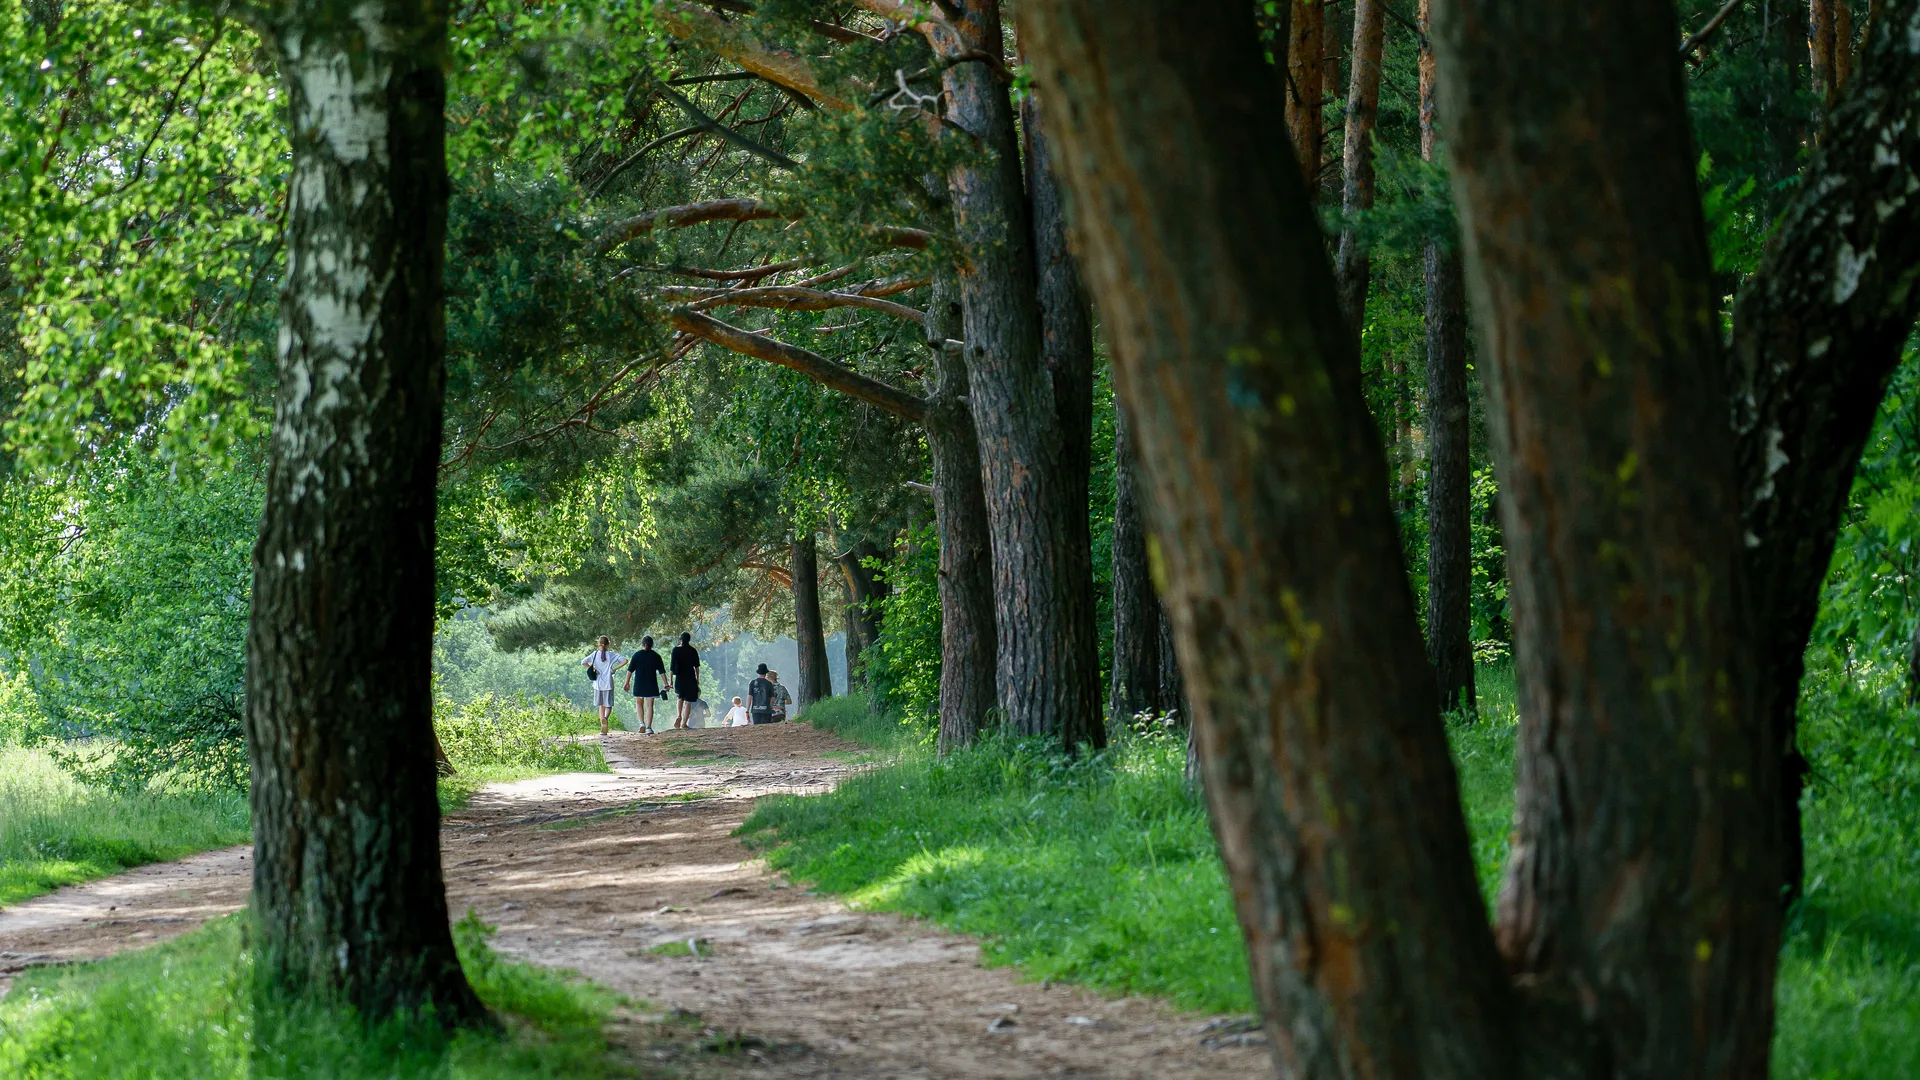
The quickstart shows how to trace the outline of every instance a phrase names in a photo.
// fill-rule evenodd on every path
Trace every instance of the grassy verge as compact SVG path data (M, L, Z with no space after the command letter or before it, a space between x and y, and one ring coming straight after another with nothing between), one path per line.
M471 917L455 929L463 962L480 997L506 1021L500 1033L461 1032L449 1039L428 1024L397 1022L371 1029L341 1010L310 1009L259 1016L250 991L252 981L241 916L234 915L165 945L98 962L29 971L0 1003L0 1075L33 1080L264 1080L326 1077L335 1080L513 1080L560 1077L588 1080L634 1075L610 1053L604 1028L621 999L567 975L501 959L486 946L487 929Z
M249 836L249 813L245 793L189 794L160 791L118 792L83 785L61 770L44 750L0 747L0 907L61 887L114 874L135 866L177 858L208 849L247 842Z
M851 694L825 700L808 707L800 721L834 733L847 741L884 751L906 750L927 745L928 740L925 734L901 723L897 717L871 712L865 695Z
M899 751L892 761L827 795L765 799L742 830L776 867L863 906L918 915L983 937L990 962L1018 964L1029 977L1076 981L1106 990L1157 994L1192 1008L1237 1012L1251 1009L1244 954L1203 808L1181 781L1181 748L1170 740L1135 738L1091 761L1069 762L1040 745L995 739L941 760L848 707L846 719L820 709L812 719L854 738ZM1867 700L1834 700L1803 707L1803 741L1816 763L1816 780L1805 807L1809 860L1807 898L1794 913L1781 956L1774 1076L1828 1080L1920 1075L1920 860L1911 838L1920 832L1920 711ZM1479 673L1479 720L1449 724L1479 881L1491 905L1505 858L1512 813L1513 758L1517 721L1511 670L1496 667Z
M598 743L584 737L598 735L598 717L560 698L503 697L487 694L458 707L442 699L436 710L435 729L456 773L439 781L439 799L443 812L461 809L484 784L525 779L561 772L607 772L608 767Z

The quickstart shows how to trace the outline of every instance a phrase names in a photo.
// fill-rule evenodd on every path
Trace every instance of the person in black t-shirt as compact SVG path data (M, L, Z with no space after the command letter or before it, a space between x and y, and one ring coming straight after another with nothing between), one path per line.
M626 686L634 696L638 719L643 733L652 735L656 702L663 694L657 677L667 670L661 658L653 648L653 639L648 635L642 639L642 649L629 660Z
M763 663L757 667L758 676L750 684L748 691L748 709L752 725L759 725L773 722L773 708L775 693L775 685L768 677L768 666Z
M690 633L683 633L680 637L680 644L671 651L669 662L669 686L675 693L678 700L675 729L690 727L689 721L694 703L700 699L699 674L700 661L698 652L690 643Z

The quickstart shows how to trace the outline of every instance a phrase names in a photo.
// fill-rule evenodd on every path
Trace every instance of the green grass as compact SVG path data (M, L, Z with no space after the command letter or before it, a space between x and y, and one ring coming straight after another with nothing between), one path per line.
M160 791L116 792L81 784L59 768L46 752L32 749L0 748L0 907L68 885L115 874L143 864L179 858L199 851L247 842L250 833L248 804L244 793L191 794Z
M1196 1009L1243 1011L1250 1008L1244 952L1204 812L1181 778L1185 746L1175 738L1136 738L1093 760L1069 761L1040 743L989 739L976 749L939 759L920 749L903 749L897 764L848 779L830 796L765 799L743 828L751 844L769 846L772 865L865 907L924 915L956 930L983 935L988 962L1018 964L1030 977L1077 981L1115 992L1151 992Z
M604 1028L623 999L569 975L504 960L486 946L487 929L471 916L455 929L463 963L478 994L504 1020L502 1032L460 1032L448 1039L429 1023L397 1021L371 1029L345 1011L321 1008L277 1010L265 1019L256 1011L242 916L232 916L165 945L94 963L28 971L0 1003L0 1075L21 1080L434 1080L593 1080L634 1074L610 1052Z
M818 702L808 707L800 721L834 733L847 741L881 750L902 750L929 744L930 740L927 734L905 724L892 715L874 713L869 709L866 696L862 694L849 694Z
M598 735L598 716L559 698L533 699L486 694L458 707L444 699L437 703L435 729L457 774L439 780L439 800L443 813L462 809L480 788L488 783L517 781L562 772L609 772L598 742L580 740L581 736Z
M1131 740L1095 760L1071 764L1040 745L994 740L942 760L850 707L808 719L897 752L890 764L848 780L830 795L765 799L742 830L775 867L866 907L918 915L983 938L989 962L1018 964L1029 977L1079 982L1112 992L1150 993L1207 1011L1251 1010L1239 933L1203 810L1181 781L1181 749L1173 740ZM1920 711L1867 699L1827 700L1809 696L1802 731L1817 773L1805 807L1809 863L1807 897L1795 911L1782 949L1773 1076L1798 1080L1864 1080L1920 1075L1920 848L1912 840L1920 831ZM1504 665L1479 672L1479 717L1448 722L1478 877L1490 905L1497 890L1511 825L1517 712L1512 671Z

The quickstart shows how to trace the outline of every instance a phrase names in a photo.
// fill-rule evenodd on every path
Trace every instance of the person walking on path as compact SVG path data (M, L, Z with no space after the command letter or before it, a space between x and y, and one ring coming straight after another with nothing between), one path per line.
M680 637L680 644L671 650L669 664L669 686L675 693L678 700L675 724L676 729L691 727L690 720L695 702L700 700L699 672L700 660L698 651L690 645L690 633L683 633Z
M758 675L749 685L747 699L751 722L754 726L773 722L773 713L775 696L775 684L768 676L768 666L762 662L757 669Z
M793 700L790 693L779 681L778 671L769 671L766 677L771 684L771 698L772 714L769 722L775 723L784 722L788 717L788 709Z
M598 648L583 659L582 665L592 671L596 705L603 737L609 733L609 718L613 704L613 673L628 659L625 655L612 651L610 639L604 635L598 638Z
M631 658L627 671L626 687L634 696L637 717L643 733L653 734L655 707L663 692L658 677L667 670L661 658L653 648L653 639L646 635L642 640L642 649Z

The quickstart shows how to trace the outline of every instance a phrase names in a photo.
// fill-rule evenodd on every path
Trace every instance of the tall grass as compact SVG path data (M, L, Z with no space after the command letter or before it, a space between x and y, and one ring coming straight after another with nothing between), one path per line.
M486 946L487 929L471 916L455 929L463 965L480 998L507 1019L504 1032L460 1032L449 1038L434 1025L405 1019L370 1028L345 1011L327 1008L276 1008L264 1017L255 1003L242 915L226 918L168 944L85 965L28 971L0 1003L0 1076L25 1080L543 1080L560 1077L595 1080L634 1075L611 1054L603 1028L621 998L560 973L502 960Z
M181 794L158 790L125 793L85 786L60 769L45 750L0 747L0 907L69 884L117 873L143 864L177 858L202 850L247 842L250 819L246 796L239 792Z
M443 811L461 808L485 783L522 779L559 772L605 772L609 770L599 744L587 736L598 735L597 715L558 697L536 698L483 694L459 706L443 696L436 704L435 730L456 774L440 779L439 794Z

